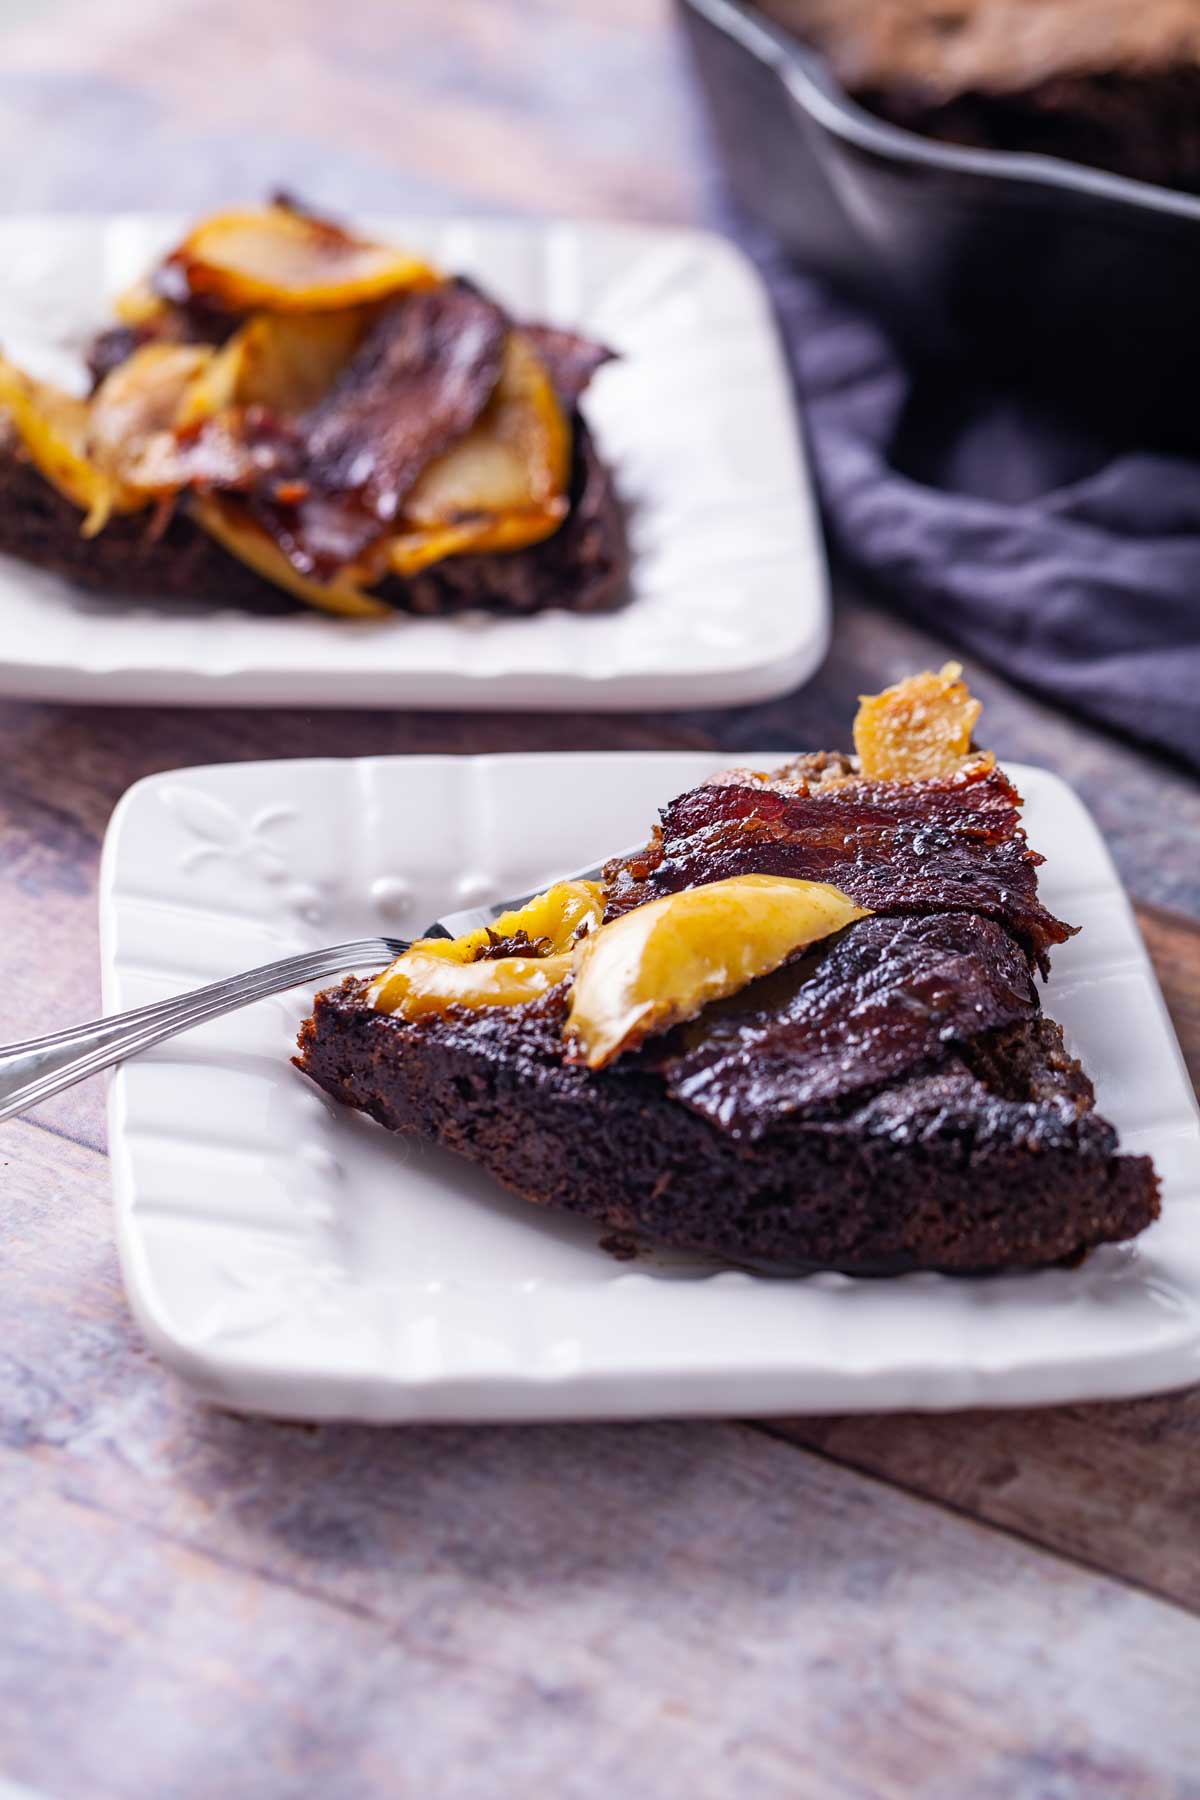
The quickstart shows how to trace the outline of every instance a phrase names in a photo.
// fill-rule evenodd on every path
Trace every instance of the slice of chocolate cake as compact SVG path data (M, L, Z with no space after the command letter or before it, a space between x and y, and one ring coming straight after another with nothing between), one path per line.
M621 598L628 559L615 487L578 410L581 394L613 353L572 330L516 321L477 287L281 199L269 206L205 219L116 306L122 323L98 334L88 358L94 386L86 398L35 379L0 354L0 550L113 596L170 598L273 611L309 605L346 617L455 613L472 607L522 614L553 608L590 612Z
M917 1269L978 1272L1051 1264L1135 1235L1158 1215L1157 1180L1149 1158L1120 1155L1114 1129L1095 1112L1092 1085L1039 1005L1036 976L1071 930L1042 907L1014 788L990 758L968 747L977 710L952 665L865 702L855 727L859 756L805 756L771 774L729 771L670 803L644 852L608 865L600 882L563 883L486 931L416 945L373 982L351 979L320 996L301 1033L298 1066L330 1093L394 1130L424 1135L469 1157L528 1200L580 1214L614 1230L760 1267L886 1273Z

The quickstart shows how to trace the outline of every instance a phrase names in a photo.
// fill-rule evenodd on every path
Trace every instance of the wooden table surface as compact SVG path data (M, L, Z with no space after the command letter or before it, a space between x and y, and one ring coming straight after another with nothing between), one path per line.
M1200 1795L1200 1391L1128 1404L1014 1413L499 1429L310 1428L236 1419L200 1404L160 1369L130 1321L115 1265L101 1089L93 1083L0 1132L4 1225L0 1293L0 1793L112 1797L498 1795ZM670 15L660 0L339 0L10 1L0 14L0 134L7 208L200 207L254 196L280 182L338 209L553 212L719 223L721 188ZM139 775L185 763L300 754L646 746L794 747L842 741L856 694L944 651L842 586L830 661L806 693L725 714L546 717L143 711L0 704L0 1038L87 1014L98 1006L95 894L99 843L114 801ZM1099 817L1134 894L1195 1072L1200 1071L1200 787L1183 772L1084 728L971 667L997 751L1050 765L1076 784Z

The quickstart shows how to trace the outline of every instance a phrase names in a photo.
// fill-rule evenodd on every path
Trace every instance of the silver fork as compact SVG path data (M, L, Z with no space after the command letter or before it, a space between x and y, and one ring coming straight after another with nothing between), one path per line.
M20 1113L72 1085L178 1033L306 981L365 967L381 968L409 946L405 940L378 937L300 953L159 1002L0 1049L0 1122Z
M12 1045L0 1047L0 1121L11 1118L72 1085L170 1037L253 1002L321 977L368 968L380 969L409 947L410 940L375 937L297 954L159 1002ZM499 912L520 907L540 890L534 889L487 907L466 909L443 916L428 927L422 936L453 937L488 922ZM601 873L599 864L562 879L594 878Z

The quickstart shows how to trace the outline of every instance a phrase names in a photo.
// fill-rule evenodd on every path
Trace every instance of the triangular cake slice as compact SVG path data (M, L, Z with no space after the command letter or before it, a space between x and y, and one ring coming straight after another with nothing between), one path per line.
M610 1230L759 1267L886 1273L915 1269L979 1272L1056 1263L1137 1234L1158 1215L1157 1180L1149 1158L1120 1155L1114 1128L1095 1112L1092 1084L1040 1007L1036 977L1072 930L1043 908L1013 784L970 740L978 709L951 664L863 702L855 727L856 755L806 755L770 773L728 770L668 804L644 852L609 864L600 883L565 883L471 939L419 945L373 982L354 978L320 995L300 1037L299 1067L331 1094L394 1130L426 1136L472 1159L525 1199L585 1216Z

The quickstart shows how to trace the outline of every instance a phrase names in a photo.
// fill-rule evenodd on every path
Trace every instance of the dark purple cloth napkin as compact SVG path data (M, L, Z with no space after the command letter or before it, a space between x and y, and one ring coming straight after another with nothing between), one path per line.
M1067 411L967 368L910 366L884 327L853 302L752 244L774 294L797 374L831 545L854 570L924 628L968 650L1052 701L1200 765L1200 460L1142 448L1144 428L1107 420L1094 407L1086 426Z

